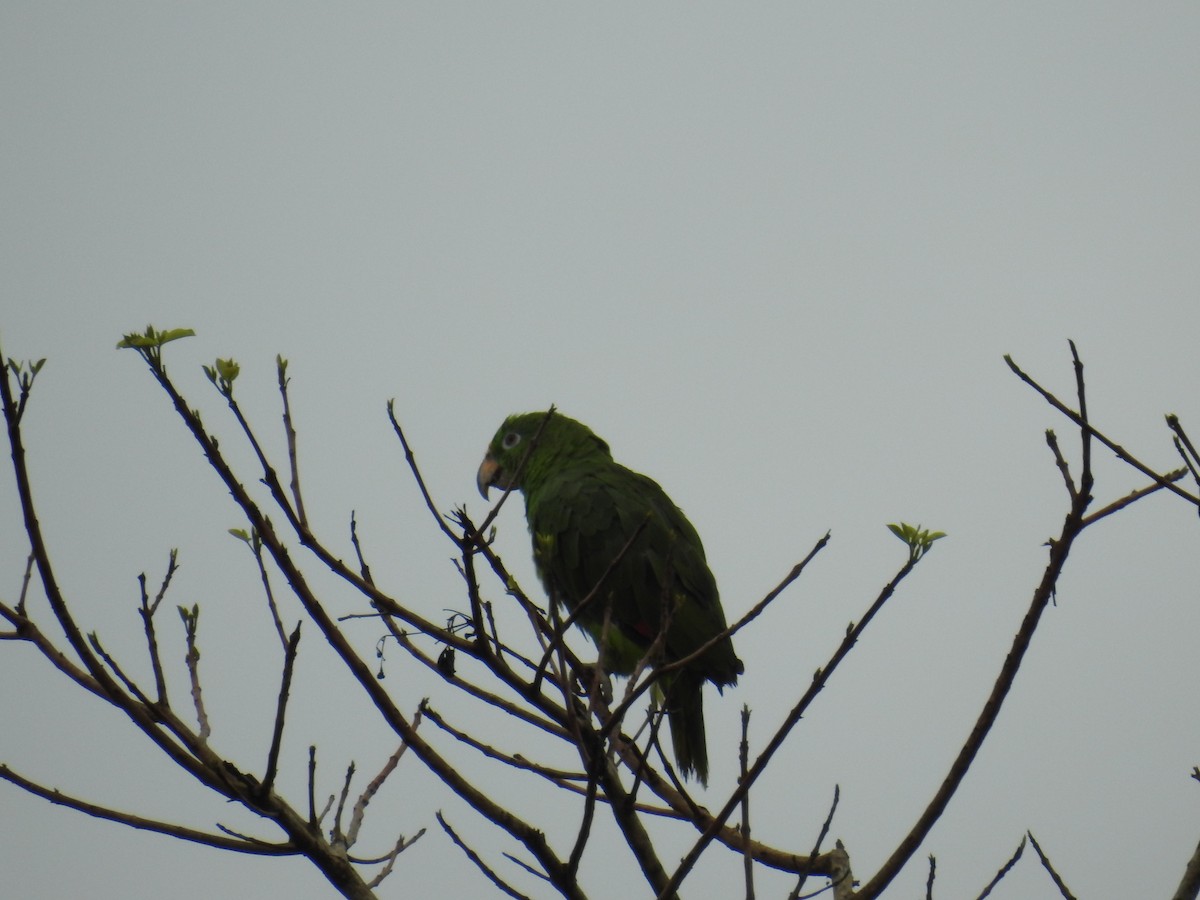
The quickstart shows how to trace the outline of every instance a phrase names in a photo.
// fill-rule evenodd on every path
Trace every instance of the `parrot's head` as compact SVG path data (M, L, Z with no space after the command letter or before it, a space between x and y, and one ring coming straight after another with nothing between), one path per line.
M503 490L523 490L559 466L601 457L611 461L608 445L581 423L557 413L553 408L549 411L509 415L493 437L477 473L477 488L486 500L489 488L494 486Z

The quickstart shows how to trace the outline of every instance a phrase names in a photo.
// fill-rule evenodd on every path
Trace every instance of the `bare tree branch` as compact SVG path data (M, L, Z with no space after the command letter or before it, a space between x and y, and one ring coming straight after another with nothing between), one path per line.
M985 887L979 896L977 900L984 900L991 893L994 888L1013 868L1020 859L1026 844L1027 839L1027 835L1023 835L1021 840L1015 852L1010 858L997 872L990 882Z
M364 825L366 808L407 750L475 812L525 849L503 854L565 897L583 898L580 871L595 828L595 813L606 808L648 885L659 898L672 898L715 840L739 853L746 897L755 897L755 864L800 875L790 897L799 898L807 874L829 877L835 898L871 898L881 894L926 838L973 762L1009 691L1075 539L1088 526L1161 489L1200 504L1177 483L1200 468L1195 450L1176 420L1167 419L1186 467L1160 476L1090 425L1082 361L1071 342L1078 412L1069 409L1006 358L1014 372L1080 428L1079 463L1069 462L1052 431L1046 439L1070 500L1061 533L1049 543L1049 559L1024 620L972 731L928 805L876 874L857 892L845 846L821 854L838 804L838 789L811 853L806 856L752 840L749 792L837 668L921 556L914 553L842 639L755 759L750 759L749 706L743 706L739 783L714 815L689 795L659 743L660 711L634 721L628 710L649 690L758 618L829 541L828 533L755 607L688 657L660 665L659 643L651 642L636 666L615 709L605 687L603 628L596 666L587 666L566 646L565 633L590 603L606 601L605 582L620 556L564 622L553 605L545 612L524 593L493 550L491 525L512 489L508 487L477 529L462 508L440 515L390 403L387 412L426 506L455 548L469 608L450 609L443 628L376 586L364 556L353 513L349 527L354 556L348 566L314 533L302 500L285 359L276 358L291 482L285 487L231 392L238 366L222 359L210 374L257 462L270 499L252 497L205 426L168 377L157 346L139 351L249 526L234 532L252 548L284 659L273 729L261 783L209 747L212 730L202 699L197 648L198 605L179 609L186 628L186 666L197 723L185 723L170 707L154 618L178 564L173 550L159 594L152 600L142 575L140 608L155 686L148 696L99 642L77 624L58 585L35 512L20 428L33 375L10 365L0 378L0 397L9 433L20 508L31 550L17 606L0 605L1 640L23 640L76 683L119 709L176 763L207 787L278 825L286 839L274 844L218 826L216 835L94 806L36 785L0 765L0 777L54 802L136 827L243 853L305 855L343 896L367 900L414 839L388 840L389 852L372 860L348 854ZM349 809L353 763L323 812L316 809L316 747L309 745L306 816L274 794L300 626L287 637L268 570L272 568L399 740L398 747ZM378 675L342 629L350 618L381 623L412 659L440 674L445 684L528 725L573 747L582 762L582 771L563 771L493 747L480 732L453 727L423 702L411 719L402 713ZM417 732L425 714L447 734L536 785L569 791L580 798L578 826L549 831L497 802L483 775L452 763L435 746L439 733ZM1097 440L1153 482L1091 513L1092 446ZM306 568L320 563L359 594L359 612L335 619L309 584ZM665 870L645 817L652 815L697 830L693 845L672 872ZM65 641L61 650L26 614L26 600L34 568ZM497 582L527 615L529 628L498 627L481 576ZM437 814L443 829L492 883L511 896L523 896L485 864ZM1197 900L1200 848L1179 890ZM661 642L674 613L665 585ZM1044 865L1065 897L1071 896L1034 841ZM930 854L926 896L932 897L937 862ZM993 881L995 885L1019 859L1025 841ZM354 866L383 866L369 882ZM621 554L633 547L640 532L633 531ZM546 835L565 845L562 859ZM281 514L286 521L282 532L271 522ZM430 653L419 634L437 643ZM179 334L157 333L164 343ZM18 375L16 399L10 373Z
M1113 452L1117 457L1173 493L1193 504L1200 506L1200 497L1192 495L1170 482L1136 458L1125 449L1098 431L1079 414L1065 405L1018 367L1011 357L1006 354L1005 361L1015 374L1038 393L1053 407Z
M308 521L303 501L298 470L297 437L291 413L288 389L291 380L286 375L288 361L280 355L276 356L278 386L282 402L282 416L288 452L290 476L290 487L299 522L303 527L308 528Z
M1172 900L1195 900L1200 894L1200 844L1198 844L1185 869L1183 877L1174 895Z
M1165 485L1160 481L1146 487L1135 490L1123 497L1084 517L1081 524L1086 527L1101 519L1111 515L1125 508L1133 503L1162 489ZM1171 471L1163 476L1164 481L1170 482L1178 481L1188 474L1188 470L1184 468Z
M829 832L840 798L840 786L835 785L833 796L829 811L814 843L810 856L814 858L819 855L821 846ZM797 883L788 896L788 900L798 900L810 872L805 871L800 873Z
M286 644L284 662L271 742L261 789L265 795L273 788L277 771L279 755L281 748L285 714L290 691L293 671L301 633L301 626L299 622Z
M1048 872L1064 900L1077 900L1067 887L1047 856L1031 832L1027 832L1030 843L1036 852L1044 868Z
M156 700L158 704L168 704L167 690L154 625L154 616L169 587L172 578L177 568L178 551L172 548L169 555L168 566L159 590L153 602L149 601L146 586L146 578L144 573L139 575L139 581L141 601L139 612L142 619L153 673L155 681Z
M467 857L487 878L494 885L509 897L517 898L517 900L532 900L528 896L518 891L506 882L482 860L480 856L464 842L444 818L443 814L439 810L436 814L437 821L456 846L460 848Z
M187 841L244 854L277 856L298 854L299 850L291 844L275 844L228 837L218 834L212 834L111 809L70 796L56 789L47 788L20 775L4 764L0 763L0 778L13 784L29 793L47 800L53 804L74 809L95 818L103 819L141 830L159 833Z
M749 791L742 799L741 831L746 840L746 846L743 852L743 870L746 900L755 900L754 879L754 863L750 848L751 833ZM751 714L749 705L743 704L741 715L741 739L739 743L739 756L740 778L746 780L748 773L749 742L748 733Z

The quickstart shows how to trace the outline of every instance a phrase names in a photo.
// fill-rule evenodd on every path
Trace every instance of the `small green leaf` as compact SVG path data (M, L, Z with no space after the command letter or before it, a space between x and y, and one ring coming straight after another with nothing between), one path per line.
M218 372L221 377L231 383L235 380L240 372L240 367L238 363L232 359L222 359L218 358L216 361L216 367Z
M234 360L217 358L212 366L204 365L202 368L207 378L225 398L232 398L233 383L240 372L240 365Z
M177 328L159 334L159 345L174 341L183 338L195 336L194 330L189 328Z

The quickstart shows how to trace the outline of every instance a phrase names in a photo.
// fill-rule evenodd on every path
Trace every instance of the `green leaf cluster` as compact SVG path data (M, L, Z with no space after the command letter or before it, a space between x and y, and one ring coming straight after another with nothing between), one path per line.
M232 397L233 383L240 372L240 366L235 360L217 358L213 366L203 366L203 370L210 381L217 387L221 394L227 398Z
M919 524L915 526L905 523L889 523L887 526L895 536L908 545L910 554L910 560L915 563L929 550L934 542L946 536L946 532L923 529Z
M8 367L17 379L21 388L26 389L31 386L33 380L45 364L47 358L42 358L36 361L20 361L10 358L7 362Z
M161 349L164 344L183 338L195 336L194 330L187 328L178 328L159 331L149 324L143 333L132 332L125 335L116 345L117 349L136 349L153 368L161 371Z

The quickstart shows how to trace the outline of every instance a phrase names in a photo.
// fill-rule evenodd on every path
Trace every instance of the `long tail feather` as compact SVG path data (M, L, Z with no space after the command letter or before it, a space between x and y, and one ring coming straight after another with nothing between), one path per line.
M675 677L665 691L665 703L669 721L674 754L678 768L684 777L693 777L703 785L707 786L708 764L704 717L702 687L705 680L685 671Z

